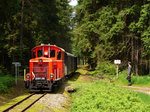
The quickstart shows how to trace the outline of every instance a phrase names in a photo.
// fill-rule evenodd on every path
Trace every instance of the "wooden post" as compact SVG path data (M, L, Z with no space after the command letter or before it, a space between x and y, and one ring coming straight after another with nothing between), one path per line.
M24 79L25 81L26 70L25 68L24 71Z
M118 77L119 65L117 63L117 70L116 73L117 71L116 75L117 80L118 78Z

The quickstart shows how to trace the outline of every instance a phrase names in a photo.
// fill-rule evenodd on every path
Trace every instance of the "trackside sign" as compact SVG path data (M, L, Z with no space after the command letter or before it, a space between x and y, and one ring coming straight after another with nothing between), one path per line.
M114 64L121 64L121 60L114 60Z

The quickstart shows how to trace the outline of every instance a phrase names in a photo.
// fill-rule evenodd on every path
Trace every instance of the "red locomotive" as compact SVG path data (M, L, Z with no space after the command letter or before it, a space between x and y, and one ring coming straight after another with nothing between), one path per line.
M63 49L54 45L49 45L51 44L46 45L42 44L41 45L33 48L32 51L32 59L30 59L29 64L29 73L24 73L24 79L26 88L37 90L45 89L50 90L51 90L53 85L60 81L66 76L73 72L77 69L77 57L76 57L71 54L67 52Z

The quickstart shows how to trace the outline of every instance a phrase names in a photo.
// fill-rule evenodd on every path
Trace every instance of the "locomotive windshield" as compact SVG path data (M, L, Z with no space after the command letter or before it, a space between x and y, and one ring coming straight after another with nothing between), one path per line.
M42 54L42 50L38 50L37 53L38 57L41 57L43 53Z
M50 53L50 57L55 57L55 50L51 50Z

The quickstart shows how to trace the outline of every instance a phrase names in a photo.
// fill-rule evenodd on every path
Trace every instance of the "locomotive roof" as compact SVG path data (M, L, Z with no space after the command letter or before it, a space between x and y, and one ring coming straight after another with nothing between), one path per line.
M62 48L55 45L46 44L42 44L38 46L37 46L32 49L33 50L38 47L45 46L52 46L60 49L65 52L68 56L75 57L77 57L72 54L67 52Z
M67 55L73 57L77 57L73 55L73 54L66 52Z
M55 45L46 44L42 44L38 46L37 46L31 49L33 50L38 47L43 46L53 46L60 49L65 52L66 51L62 48Z

